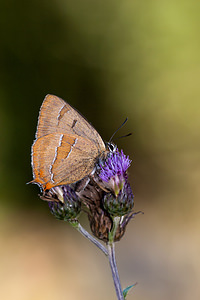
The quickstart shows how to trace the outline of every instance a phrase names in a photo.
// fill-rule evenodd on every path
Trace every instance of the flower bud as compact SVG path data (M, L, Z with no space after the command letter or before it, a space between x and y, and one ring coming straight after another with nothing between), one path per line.
M106 211L100 207L96 207L98 206L94 207L91 207L90 212L88 215L91 230L95 237L105 242L108 242L109 238L109 232L111 231L113 222L112 223L112 219Z
M73 189L72 189L68 186L61 186L53 189L52 193L52 199L58 198L57 199L59 200L55 201L50 201L48 202L49 206L51 212L57 219L66 221L67 220L71 220L76 218L79 214L81 210L81 203L78 197Z
M100 207L91 207L90 213L88 215L91 230L95 237L105 242L109 242L109 235L112 229L113 225L113 218L109 215L107 211ZM123 236L125 232L127 224L128 224L135 214L135 213L131 212L124 216L120 217L120 221L116 230L115 236L114 239L115 242L120 240Z
M129 183L127 182L125 182L122 189L120 191L116 197L112 192L108 193L105 193L103 200L103 204L106 211L108 211L110 215L115 216L123 216L132 211L134 204L134 197Z

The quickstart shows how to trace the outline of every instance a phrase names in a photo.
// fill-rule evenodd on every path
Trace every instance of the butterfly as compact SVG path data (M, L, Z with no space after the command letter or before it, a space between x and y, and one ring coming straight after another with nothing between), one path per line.
M106 145L99 134L89 122L77 111L69 104L60 98L49 94L45 98L40 109L36 134L32 147L32 151L31 156L32 160L33 178L32 182L37 184L45 191L47 191L54 187L61 185L67 185L78 181L89 175L95 170L95 166L99 157L105 156L113 148L111 144Z

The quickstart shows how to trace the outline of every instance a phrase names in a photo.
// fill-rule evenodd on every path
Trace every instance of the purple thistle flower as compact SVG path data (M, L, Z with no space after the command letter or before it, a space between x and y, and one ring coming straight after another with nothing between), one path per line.
M101 167L100 177L103 181L108 182L109 182L110 179L116 175L125 175L126 171L130 165L131 163L131 159L130 161L129 156L126 156L123 152L123 150L121 150L121 154L118 149L115 152L111 153L103 166L101 164L100 168Z
M127 180L127 174L126 172L129 167L131 163L131 161L128 156L127 156L123 153L122 149L120 153L118 149L116 151L109 154L106 160L103 164L100 164L100 171L99 175L100 179L104 182L105 187L113 191L116 196L117 196L122 189L126 180Z

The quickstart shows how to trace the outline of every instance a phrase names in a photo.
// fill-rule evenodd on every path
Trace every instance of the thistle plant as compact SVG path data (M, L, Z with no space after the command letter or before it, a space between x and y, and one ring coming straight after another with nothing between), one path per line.
M115 258L115 242L121 240L125 232L127 224L138 212L133 212L134 202L134 198L132 190L128 180L127 170L131 164L131 160L122 152L117 149L109 153L105 159L99 159L95 167L94 172L85 179L74 184L68 185L63 185L52 188L41 196L42 200L47 200L51 212L57 219L66 221L94 244L105 254L109 261L117 297L118 300L125 300L129 290L134 284L122 290ZM81 225L78 220L81 211L87 214L92 234L86 231ZM99 240L103 241L105 245L100 242Z

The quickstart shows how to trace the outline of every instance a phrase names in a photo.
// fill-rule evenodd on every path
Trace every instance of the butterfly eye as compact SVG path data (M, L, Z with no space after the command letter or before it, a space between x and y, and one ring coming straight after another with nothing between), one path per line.
M111 152L115 152L117 148L117 146L115 144L111 143L107 143L108 150Z

